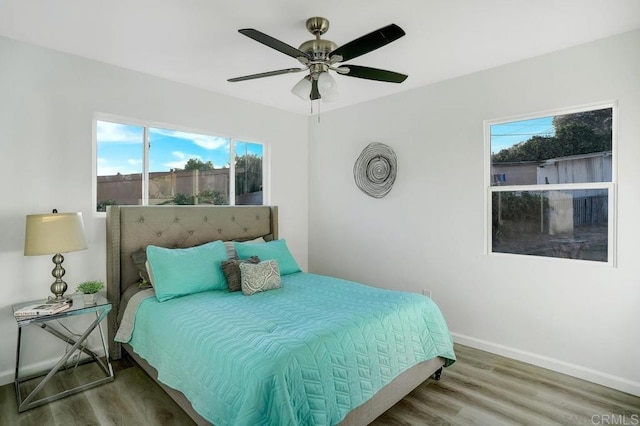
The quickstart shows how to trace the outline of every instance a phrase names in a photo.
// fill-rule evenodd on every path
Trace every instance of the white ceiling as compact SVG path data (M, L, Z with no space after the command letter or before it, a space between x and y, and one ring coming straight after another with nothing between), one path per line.
M330 29L323 37L340 45L394 22L405 30L406 36L384 47L353 60L353 64L381 68L408 74L409 78L402 84L385 83L335 75L341 94L340 100L322 105L322 111L338 108L553 51L635 29L640 28L640 0L406 0L402 1L358 0L343 1L259 0L0 0L0 35L184 83L216 92L302 114L309 114L310 105L291 94L290 89L304 74L289 74L236 83L226 82L228 78L267 71L300 66L296 60L238 33L239 28L254 28L297 48L303 41L313 38L305 28L306 18L319 15L330 20Z

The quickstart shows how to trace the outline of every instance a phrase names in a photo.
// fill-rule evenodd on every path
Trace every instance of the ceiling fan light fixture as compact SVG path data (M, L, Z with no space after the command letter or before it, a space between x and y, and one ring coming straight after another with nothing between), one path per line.
M330 102L337 100L339 97L339 92L337 84L334 78L327 72L321 72L318 77L318 90L322 99L325 101Z
M303 100L308 101L310 98L310 93L312 89L311 76L305 76L292 88L291 92Z

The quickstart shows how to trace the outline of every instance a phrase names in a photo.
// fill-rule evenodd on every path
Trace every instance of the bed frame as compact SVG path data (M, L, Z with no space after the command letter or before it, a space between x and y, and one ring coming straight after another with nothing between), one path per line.
M130 257L131 253L149 245L176 248L190 247L217 240L243 240L266 236L278 239L278 208L273 206L108 206L107 211L106 229L107 233L107 297L113 306L108 319L109 351L112 360L121 359L123 349L161 386L198 425L211 425L208 421L200 416L182 393L157 381L157 371L143 359L137 355L129 345L121 345L113 340L117 330L120 299L125 290L138 281L139 275ZM341 425L366 425L383 413L423 382L433 376L438 380L445 361L440 358L432 358L407 370L382 389L368 401L352 411L346 416Z

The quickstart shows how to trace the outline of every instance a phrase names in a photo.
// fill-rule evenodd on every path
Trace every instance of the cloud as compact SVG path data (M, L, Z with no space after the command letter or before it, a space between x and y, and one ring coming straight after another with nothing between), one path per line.
M115 163L104 157L97 157L97 176L107 176L116 175L119 173L123 175L134 174L139 174L142 172L141 161L142 160L130 159L123 163L117 162Z
M211 150L215 150L219 148L227 146L230 142L228 138L219 137L203 135L178 131L152 128L152 134L156 134L188 140L194 143L204 149Z
M143 137L143 130L141 127L103 121L97 121L97 141L102 143L107 142L130 143L142 143Z
M129 170L125 169L121 166L117 165L101 165L99 164L97 168L97 176L109 176L116 175L119 173L122 175L136 174L140 174L142 170Z
M182 161L175 161L163 163L163 165L170 169L184 169L186 162L186 160Z
M109 176L116 175L119 171L119 167L114 167L106 166L104 167L98 167L97 174L97 176Z
M169 169L183 169L185 166L188 160L192 158L197 159L202 161L202 156L194 154L189 154L179 151L174 151L171 153L177 160L163 163L163 165Z

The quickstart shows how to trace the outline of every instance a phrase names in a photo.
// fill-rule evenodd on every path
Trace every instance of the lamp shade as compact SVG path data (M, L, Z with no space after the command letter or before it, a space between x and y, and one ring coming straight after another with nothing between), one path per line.
M25 256L43 255L63 253L77 251L87 249L87 244L85 239L82 213L79 212L75 213L58 213L27 215L26 220L26 230L24 252Z
M328 72L322 72L318 77L318 90L322 100L329 102L336 101L339 97L339 93L336 81Z
M310 93L312 89L311 76L306 76L301 79L292 89L292 93L294 94L303 100L310 100Z

